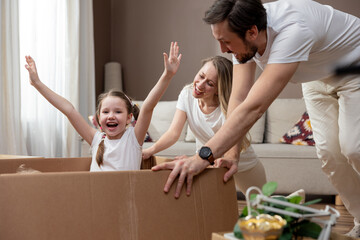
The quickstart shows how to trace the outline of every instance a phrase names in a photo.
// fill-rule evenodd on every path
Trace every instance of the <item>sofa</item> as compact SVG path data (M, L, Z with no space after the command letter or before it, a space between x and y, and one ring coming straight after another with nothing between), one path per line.
M254 125L250 131L252 145L258 157L264 166L268 181L274 181L278 183L277 194L288 194L303 188L306 194L313 195L337 195L336 191L332 186L327 177L321 170L321 161L317 158L315 146L304 146L280 143L280 138L292 128L301 117L305 111L305 104L303 99L276 99L261 118ZM155 108L148 131L152 142L144 142L143 149L147 148L154 144L169 127L176 109L176 101L160 101ZM158 153L155 155L160 157L171 158L180 155L186 155L191 156L196 152L195 139L191 131L185 123L185 125L179 139L173 146ZM82 156L89 156L89 145L85 144ZM141 108L142 101L135 101Z
M281 143L280 138L291 129L294 125L301 117L306 110L304 100L302 99L276 99L265 113L255 124L250 131L252 145L257 155L264 166L268 181L275 181L279 184L276 193L283 194L291 193L299 189L304 189L307 195L337 195L336 191L332 186L327 177L321 170L321 161L317 158L315 146L305 146ZM148 132L153 142L144 142L143 149L150 147L169 127L176 109L176 101L160 101L154 110L152 120ZM191 131L186 124L178 141L171 147L156 154L158 156L172 158L178 155L192 155L196 152L195 139ZM141 107L142 101L136 101Z

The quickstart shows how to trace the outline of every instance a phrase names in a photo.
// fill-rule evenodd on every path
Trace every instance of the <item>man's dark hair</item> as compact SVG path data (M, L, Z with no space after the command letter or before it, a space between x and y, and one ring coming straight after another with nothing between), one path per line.
M214 24L222 22L227 19L231 31L237 34L240 38L244 39L245 37L246 31L250 29L254 25L256 25L259 31L266 29L267 23L267 18L266 11L262 4L261 0L216 0L214 4L207 10L203 19L207 24Z

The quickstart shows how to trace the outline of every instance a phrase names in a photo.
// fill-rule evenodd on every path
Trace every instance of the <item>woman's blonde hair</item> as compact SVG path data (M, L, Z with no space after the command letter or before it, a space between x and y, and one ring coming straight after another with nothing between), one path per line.
M132 113L135 120L138 118L139 112L140 111L137 105L132 103L132 100L127 95L120 91L112 90L108 91L99 95L97 103L96 116L96 120L99 126L100 126L99 118L102 104L103 100L108 97L112 96L121 98L126 103L126 107L129 115L130 114ZM96 160L99 166L102 165L103 161L103 157L105 149L104 140L104 136L103 138L99 144L96 156Z
M231 61L224 57L220 56L216 56L208 58L202 60L202 66L209 62L213 64L217 72L218 77L217 81L218 93L218 98L221 110L226 117L227 115L227 110L230 97L232 88L233 72L233 65ZM250 146L250 136L248 133L243 139L241 146L242 151L246 149L246 148Z

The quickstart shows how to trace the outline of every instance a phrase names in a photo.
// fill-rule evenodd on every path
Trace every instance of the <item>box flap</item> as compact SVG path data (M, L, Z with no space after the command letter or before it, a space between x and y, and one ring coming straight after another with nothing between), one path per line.
M16 173L18 168L21 164L25 164L26 167L43 172L53 172L76 171L89 171L91 162L91 157L83 157L81 158L22 158L4 159L0 159L0 174L9 173Z

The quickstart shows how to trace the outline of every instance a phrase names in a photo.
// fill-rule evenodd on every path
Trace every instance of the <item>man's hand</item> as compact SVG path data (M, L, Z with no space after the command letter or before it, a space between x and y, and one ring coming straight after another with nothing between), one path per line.
M237 173L238 169L238 161L233 159L223 158L219 158L215 160L214 168L215 167L219 167L217 168L224 167L229 169L224 175L224 182L227 182L233 175Z
M186 155L182 155L174 157L174 160L178 160L188 158L188 156Z
M179 198L182 187L184 184L186 178L186 183L187 185L186 190L186 194L189 196L191 192L191 189L194 176L200 173L209 166L209 162L200 158L198 155L194 155L194 156L173 161L160 164L153 167L152 170L155 171L168 169L172 169L172 170L168 178L164 188L164 192L168 193L170 189L176 178L179 177L175 192L175 198Z

